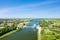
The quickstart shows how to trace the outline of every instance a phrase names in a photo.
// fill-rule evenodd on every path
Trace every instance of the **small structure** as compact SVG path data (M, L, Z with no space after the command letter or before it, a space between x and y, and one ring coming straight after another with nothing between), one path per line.
M7 23L8 26L12 26L14 24L12 23Z
M2 23L1 22L0 27L3 27L5 25Z
M21 24L18 24L17 29L23 28L24 24L23 23L19 23Z

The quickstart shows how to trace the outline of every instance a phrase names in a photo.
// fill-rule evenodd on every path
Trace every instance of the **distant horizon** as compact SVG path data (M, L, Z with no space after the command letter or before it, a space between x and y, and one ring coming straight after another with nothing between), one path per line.
M29 18L0 18L1 19L31 19ZM60 19L60 18L30 18L33 19Z
M60 0L0 0L0 18L60 18Z

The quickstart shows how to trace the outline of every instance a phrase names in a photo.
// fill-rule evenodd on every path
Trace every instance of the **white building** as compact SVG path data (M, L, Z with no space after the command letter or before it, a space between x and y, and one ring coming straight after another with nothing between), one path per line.
M21 23L17 25L17 29L22 28L23 28L24 25L25 24Z

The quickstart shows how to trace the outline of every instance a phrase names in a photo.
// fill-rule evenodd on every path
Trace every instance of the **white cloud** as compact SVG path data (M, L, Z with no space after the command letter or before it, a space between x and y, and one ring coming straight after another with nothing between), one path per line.
M9 10L1 9L0 11L0 15L3 14L7 13L8 11Z
M37 13L37 15L38 15L39 12L41 13L47 13L48 16L49 10L47 11L47 8L46 11L44 10L44 12L43 12L43 9L42 12L39 11L37 10L36 12L34 12L36 10L34 7L36 7L36 6L42 6L42 5L53 4L53 3L56 3L56 1L50 1L49 2L47 1L47 2L41 2L41 3L32 3L32 4L27 4L28 5L16 6L16 7L12 7L12 8L5 8L5 9L2 9L0 10L0 17L11 17L12 16L12 17L23 17L24 18L24 17L28 17L29 16L29 17L37 17L32 15L33 13ZM35 10L33 11L33 7ZM25 11L25 10L28 10L28 11ZM9 13L11 13L10 16ZM24 16L22 16L24 14ZM30 12L31 9L31 12ZM12 13L14 13L12 14ZM17 13L15 14L15 13ZM19 14L21 14L19 15ZM37 11L38 11L38 12ZM7 14L6 14L7 13ZM29 13L30 13L30 14ZM4 15L3 15L4 14ZM17 14L17 15L16 14ZM3 15L3 16L2 15ZM16 16L15 15L16 15ZM40 16L40 15L39 16ZM38 17L38 16L37 16ZM43 16L44 17L44 16Z
M56 3L58 1L45 1L47 2L43 2L39 3L41 2L37 3L33 3L24 5L14 7L8 8L6 9L12 10L10 9L14 10L18 10L16 9L21 10L25 10L31 8L38 6L40 6L50 4Z
M36 3L30 4L25 6L29 7L33 7L45 5L50 4L56 3L56 1L45 1L47 2Z
M32 10L35 9L34 7L36 7L36 6L42 6L42 5L52 4L52 3L55 3L56 1L46 1L46 2L41 2L41 3L32 3L32 4L26 4L26 5L16 6L16 7L6 8L7 10L0 10L1 15L2 13L11 12L12 11L13 12L13 11L21 11L21 12L26 10ZM9 10L9 11L8 11Z
M9 9L9 11L14 10L21 10L19 11L24 10L30 9L37 6L40 6L50 4L58 2L56 1L45 1L47 2L36 3L28 4L19 6L7 8L5 8L1 10L0 11L1 14L4 13L8 12ZM32 8L30 8L30 7L31 7Z

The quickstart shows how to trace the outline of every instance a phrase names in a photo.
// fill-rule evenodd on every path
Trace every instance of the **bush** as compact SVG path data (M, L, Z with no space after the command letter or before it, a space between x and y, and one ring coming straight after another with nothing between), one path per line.
M16 27L15 26L11 26L11 27L8 26L2 29L0 29L0 36L6 33L16 29Z
M49 30L46 34L45 32L47 32L45 30L47 29L43 29L41 34L42 36L41 35L41 40L58 40L59 39L60 40L60 34L59 34L55 32L51 32L51 30L49 33Z

